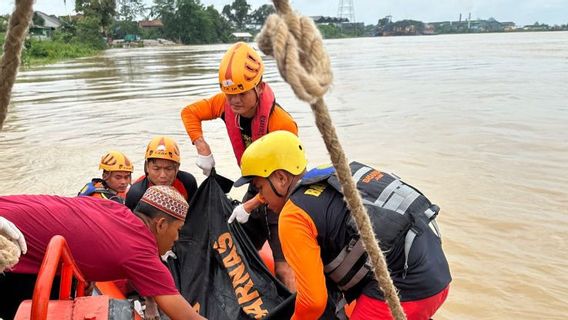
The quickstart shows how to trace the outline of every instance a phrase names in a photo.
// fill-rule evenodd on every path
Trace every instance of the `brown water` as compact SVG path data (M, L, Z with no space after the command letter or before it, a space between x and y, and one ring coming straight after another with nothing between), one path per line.
M436 319L566 319L568 313L568 32L538 33L348 39L325 42L334 67L335 83L326 98L342 142L350 158L396 173L418 187L443 209L439 218L454 279L448 300ZM182 150L182 168L203 179L194 164L195 152L180 122L179 111L188 103L216 92L216 68L227 45L109 50L99 56L33 68L19 73L8 118L0 135L0 194L39 193L73 195L92 177L99 175L96 164L106 149L121 149L135 162L135 176L141 175L145 146L154 134L167 134L179 140ZM272 84L279 102L296 118L312 165L329 161L309 107L295 98L278 74L273 60L268 59L265 80ZM205 124L206 138L212 146L220 173L236 179L238 170L221 120Z

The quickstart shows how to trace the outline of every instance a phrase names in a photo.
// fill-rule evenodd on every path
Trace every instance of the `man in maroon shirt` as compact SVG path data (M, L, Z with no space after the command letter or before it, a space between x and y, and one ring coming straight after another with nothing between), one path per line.
M39 270L48 243L54 235L62 235L67 241L78 267L89 281L107 281L125 278L131 282L140 295L154 298L161 310L172 319L202 319L179 293L169 271L160 260L159 256L170 250L186 217L188 205L184 198L171 186L151 186L146 192L133 213L124 206L111 201L89 197L70 198L44 195L21 195L0 197L0 216L12 222L24 235L27 246L27 254L21 256L18 264L11 270L0 277L0 318L11 319L22 299L31 299L33 288L25 288L21 281L22 277L35 275Z

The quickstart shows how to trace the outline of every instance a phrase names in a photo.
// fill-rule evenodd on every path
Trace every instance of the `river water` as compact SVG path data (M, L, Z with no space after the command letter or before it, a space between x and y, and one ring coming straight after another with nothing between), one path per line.
M447 302L435 319L566 319L568 312L568 32L556 32L349 39L325 41L325 45L331 57L335 81L326 99L342 143L349 157L397 174L420 189L442 208L439 218L445 248L454 278ZM35 193L73 195L91 178L99 175L98 160L107 149L120 149L135 162L135 177L143 173L143 158L146 145L153 135L164 134L177 138L182 150L182 168L204 179L194 164L196 153L184 130L179 114L184 105L217 92L217 66L228 44L163 48L114 49L97 56L30 68L19 73L8 118L0 135L0 194ZM277 71L274 60L266 58L266 81L272 85L278 100L296 119L312 166L329 161L308 105L296 99ZM219 172L232 178L238 178L238 171L222 121L205 123L205 137L212 146Z

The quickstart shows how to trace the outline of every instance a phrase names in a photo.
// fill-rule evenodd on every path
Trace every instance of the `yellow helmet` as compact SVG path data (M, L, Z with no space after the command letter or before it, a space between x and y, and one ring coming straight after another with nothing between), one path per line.
M122 171L133 172L133 165L131 161L122 153L118 151L110 151L102 156L99 166L99 169L111 172L114 171Z
M250 182L255 177L267 177L277 170L284 170L294 175L298 175L304 171L307 165L307 161L304 149L302 143L296 135L288 131L273 131L255 141L245 150L241 159L241 172L242 176L233 184L237 187Z
M178 145L172 138L165 136L155 136L150 142L147 147L145 155L145 160L152 159L161 159L170 160L180 164L180 151Z
M227 50L221 62L219 69L219 83L222 91L227 94L237 94L245 92L252 89L259 84L262 78L264 70L264 65L262 60L258 53L250 46L243 42L237 42Z

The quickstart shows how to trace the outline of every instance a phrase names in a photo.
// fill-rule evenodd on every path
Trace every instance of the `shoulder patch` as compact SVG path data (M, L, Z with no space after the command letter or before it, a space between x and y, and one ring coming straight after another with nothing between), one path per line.
M319 197L324 190L326 189L327 185L318 183L319 184L313 184L308 187L304 193L304 194L312 196Z

